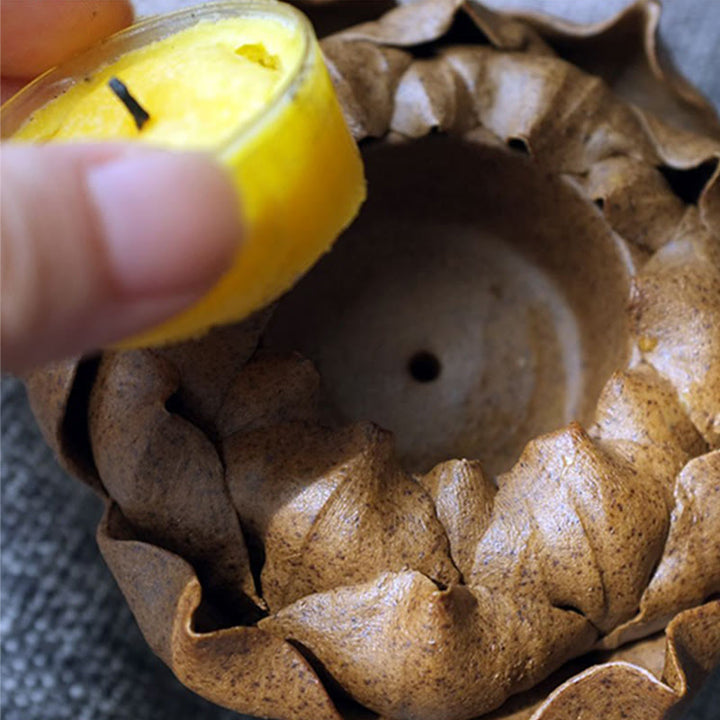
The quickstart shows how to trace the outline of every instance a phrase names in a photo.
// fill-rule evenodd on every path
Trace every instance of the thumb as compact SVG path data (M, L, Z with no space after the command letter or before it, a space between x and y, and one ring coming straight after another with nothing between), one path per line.
M240 236L238 203L233 186L223 170L204 154L179 154L130 146L99 145L4 145L0 159L2 186L2 359L5 371L24 372L43 362L94 349L158 323L180 311L204 294L228 267Z

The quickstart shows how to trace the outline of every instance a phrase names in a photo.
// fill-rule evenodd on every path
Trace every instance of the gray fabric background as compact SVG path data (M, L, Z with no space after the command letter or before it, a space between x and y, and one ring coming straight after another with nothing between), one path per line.
M5 720L228 720L239 716L211 705L184 689L147 647L95 545L94 532L100 513L100 503L91 493L60 470L36 429L21 384L9 377L2 380L2 496L0 649L2 653L0 680L2 715ZM720 107L720 0L666 0L661 28L664 41L679 68ZM542 9L573 20L590 21L605 19L627 3L619 0L491 0L493 6ZM687 716L687 720L713 720L720 717L720 671L714 675ZM186 0L136 0L139 14L164 11L196 3Z

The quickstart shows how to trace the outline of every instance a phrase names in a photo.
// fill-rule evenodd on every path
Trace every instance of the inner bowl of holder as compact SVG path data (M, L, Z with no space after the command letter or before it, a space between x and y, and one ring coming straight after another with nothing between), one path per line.
M322 378L326 421L370 420L395 433L399 455L410 471L421 472L451 457L478 458L491 475L508 470L530 438L576 420L589 425L600 390L614 369L626 364L629 348L626 312L632 265L624 243L611 231L598 210L563 180L544 171L520 152L436 134L406 144L370 143L363 148L370 196L358 219L314 269L280 301L264 337L266 348L298 351L315 362Z

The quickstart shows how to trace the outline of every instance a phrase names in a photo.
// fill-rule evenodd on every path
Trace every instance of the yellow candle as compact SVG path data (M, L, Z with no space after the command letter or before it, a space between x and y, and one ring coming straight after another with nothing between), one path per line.
M2 107L3 134L19 141L133 140L173 149L200 149L212 152L230 169L238 191L247 231L230 272L199 302L185 312L126 343L133 345L159 344L198 335L210 326L242 319L282 294L316 261L354 217L366 194L359 152L347 128L308 20L294 8L271 0L257 2L229 2L209 4L140 23L80 57L40 78ZM133 101L147 113L147 119L133 117Z

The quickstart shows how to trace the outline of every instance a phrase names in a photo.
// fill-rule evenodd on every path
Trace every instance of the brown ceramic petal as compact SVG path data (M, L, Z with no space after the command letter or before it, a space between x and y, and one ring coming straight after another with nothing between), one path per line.
M427 474L419 477L419 481L432 497L437 515L448 536L451 555L456 566L466 578L471 571L476 547L486 531L491 518L494 499L497 489L493 482L486 478L478 461L458 460L451 460L440 464Z
M720 592L720 504L716 501L720 488L720 451L715 451L691 460L678 475L674 491L674 500L669 532L660 562L641 599L639 616L617 628L603 640L604 647L613 647L663 627L677 612L701 603Z
M477 547L472 573L465 579L470 585L506 589L531 585L546 596L553 606L574 609L584 615L602 632L607 632L634 614L665 541L669 521L664 489L654 478L596 446L578 425L532 440L512 470L499 478L500 489L495 499L492 521Z
M309 649L326 668L333 668L333 678L349 693L367 707L390 717L430 718L435 717L470 718L499 706L509 694L531 686L572 653L580 653L591 645L596 633L588 622L576 614L546 607L529 596L511 594L454 584L444 589L418 572L387 573L368 583L344 587L325 593L309 595L259 623L260 627L280 637L291 637Z
M342 720L312 668L299 652L289 644L257 628L236 626L228 629L204 631L197 629L197 616L203 598L200 583L191 566L181 557L154 545L137 540L116 506L109 505L98 530L98 541L103 555L121 588L149 645L172 669L181 682L208 699L238 712L287 720Z
M720 618L720 605L717 601L678 614L664 632L609 652L594 652L570 662L533 689L512 698L498 710L483 717L489 720L554 720L558 718L577 718L579 714L591 712L591 716L611 720L620 720L631 717L640 720L657 720L668 717L678 718L718 661L717 622ZM603 691L603 679L614 688L613 695Z
M261 333L271 313L271 307L260 311L244 322L233 325L215 328L197 340L158 348L153 351L176 367L180 383L175 393L175 399L191 419L212 436L216 435L215 420L228 391L229 385L254 353Z
M580 705L587 712L593 713L597 702L592 698L597 692L597 679L589 669L603 666L607 663L620 663L632 665L638 672L632 675L647 675L648 671L659 681L662 675L666 641L663 633L635 643L611 653L592 652L567 663L545 680L530 690L510 698L502 707L488 715L483 716L483 720L534 720L555 718L555 711L564 712L563 701L547 702L549 698L553 698L560 694L565 686L570 686L574 706ZM663 683L649 683L650 693L657 692L663 704L668 699L667 688ZM623 718L624 703L619 703L616 713L613 707L603 709L610 712L606 717L614 720ZM659 720L659 716L650 714L651 720ZM651 702L649 708L653 707L657 702ZM624 717L646 717L633 715Z
M555 691L532 716L532 720L546 719L559 720L574 720L592 708L593 716L610 720L622 718L632 718L636 720L659 720L677 701L677 697L671 689L660 682L649 672L635 665L622 662L610 662L592 667L567 682Z
M214 598L239 618L243 612L253 613L255 592L242 532L225 486L223 466L213 445L197 427L168 409L167 404L180 385L179 374L169 362L148 350L104 355L91 396L89 425L97 467L110 496L115 500L140 539L179 554L192 563Z
M473 94L466 87L461 77L444 57L433 59L419 60L413 63L402 76L395 91L395 107L389 124L393 131L410 138L422 137L435 129L446 132L460 132L471 129L477 125L474 109Z
M391 435L367 423L334 431L296 423L233 436L225 444L228 487L244 529L264 548L266 559L261 578L263 596L273 611L308 594L368 580L387 570L418 569L443 584L458 580L458 574L450 559L445 532L437 519L431 497L396 463Z
M632 370L614 373L603 390L598 403L595 426L590 431L612 452L620 455L635 467L654 476L661 481L668 500L669 508L673 506L672 494L676 475L690 458L704 452L706 445L682 408L675 390L672 385L647 366L641 365Z
M396 48L381 47L369 42L358 41L349 43L339 37L331 37L322 42L323 53L347 122L356 140L368 137L381 137L387 132L394 109L397 85L402 75L412 62L412 55Z
M294 421L316 421L318 416L318 406L319 376L311 362L297 353L282 356L258 352L251 362L247 363L226 390L222 404L215 423L219 437L224 440L234 434Z
M456 12L463 4L463 0L405 0L401 0L398 7L391 10L376 21L352 27L342 32L343 39L352 40L366 40L374 43L401 46L412 46L435 40L443 35L450 27L455 17Z
M666 632L668 643L663 679L681 696L697 690L704 679L720 662L720 601L716 600L701 606L681 613L669 624Z
M717 167L717 159L720 152L720 141L713 138L683 130L660 119L653 115L638 113L639 118L649 138L651 138L657 153L667 168L681 170L691 170L705 166L708 171L705 176L703 185L711 174L712 168Z
M70 473L90 486L97 492L104 495L105 491L94 464L87 431L87 395L93 380L94 368L92 364L82 362L77 358L57 362L29 374L25 379L30 404L43 436L56 455L61 465Z
M716 237L720 237L720 164L718 164L713 175L702 192L699 201L699 206L702 222Z
M463 8L467 14L487 38L492 46L500 50L526 52L533 55L554 56L554 52L530 22L517 20L513 14L492 9L479 2L471 0L464 3Z
M650 252L656 251L672 238L685 212L685 204L671 189L661 173L654 167L634 159L625 157L612 157L593 165L586 179L585 190L590 198L601 204L605 216L615 231L627 240Z
M711 447L720 445L720 314L720 248L717 237L711 235L702 227L696 208L690 208L675 238L658 251L637 276L632 301L632 331L638 348L644 360L670 381L677 391L685 411Z

